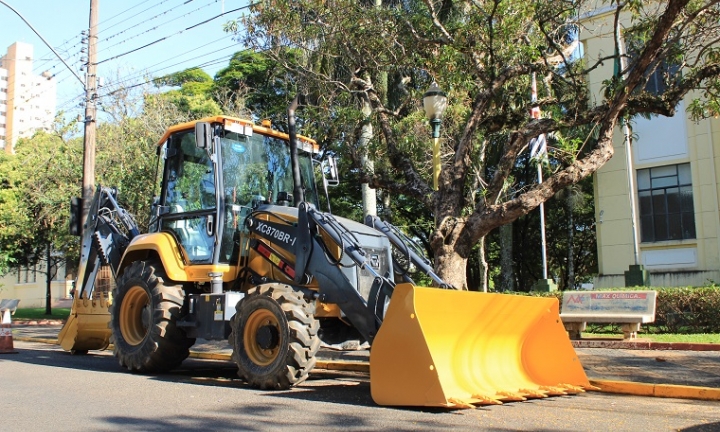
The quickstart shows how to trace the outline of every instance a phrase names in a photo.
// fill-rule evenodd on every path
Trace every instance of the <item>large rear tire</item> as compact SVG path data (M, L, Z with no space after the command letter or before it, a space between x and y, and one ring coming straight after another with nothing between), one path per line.
M316 363L316 355L321 343L318 333L319 323L314 317L314 303L305 299L303 295L286 284L263 284L250 290L236 307L236 313L231 322L232 331L229 338L233 351L232 356L239 369L238 374L253 387L264 389L287 389L304 381Z
M120 365L132 371L141 372L165 372L178 367L189 354L189 348L194 344L195 339L187 337L184 331L177 327L177 322L184 302L184 292L181 285L173 284L167 278L161 265L155 262L139 261L130 265L119 279L113 293L113 300L110 326L112 331L114 347L114 355L118 358Z

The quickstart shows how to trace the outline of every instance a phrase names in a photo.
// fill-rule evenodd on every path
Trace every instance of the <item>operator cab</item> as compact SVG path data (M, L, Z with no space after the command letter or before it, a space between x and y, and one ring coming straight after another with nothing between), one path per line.
M164 162L160 184L161 189L154 208L150 230L171 232L184 249L185 258L189 264L205 264L236 263L241 249L238 244L241 233L244 229L244 220L257 205L264 204L293 206L293 178L288 135L244 120L218 116L171 127L160 141L160 159ZM306 202L318 206L318 199L312 156L319 151L314 141L304 137L298 137L298 156L301 184Z

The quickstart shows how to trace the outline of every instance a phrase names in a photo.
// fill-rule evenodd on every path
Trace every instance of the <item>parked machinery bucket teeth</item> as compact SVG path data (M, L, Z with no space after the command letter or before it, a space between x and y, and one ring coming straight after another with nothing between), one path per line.
M397 284L382 325L373 343L370 358L371 390L374 401L381 405L436 406L461 408L468 404L480 404L564 395L592 388L559 317L559 304L557 299L415 287L410 284Z

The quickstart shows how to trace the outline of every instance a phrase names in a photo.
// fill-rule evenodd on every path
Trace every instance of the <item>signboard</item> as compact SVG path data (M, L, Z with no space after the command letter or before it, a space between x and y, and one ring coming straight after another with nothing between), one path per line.
M621 292L564 292L563 297L562 313L589 313L587 312L615 314L620 313L655 314L655 307L656 291L623 291Z

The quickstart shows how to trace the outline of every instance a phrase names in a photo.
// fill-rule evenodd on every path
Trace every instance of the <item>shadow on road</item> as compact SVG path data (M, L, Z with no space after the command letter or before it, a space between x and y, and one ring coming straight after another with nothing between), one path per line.
M369 378L367 374L354 372L332 371L317 369L310 373L309 379L297 387L284 391L258 390L250 387L238 377L236 366L231 362L225 361L188 358L175 370L165 373L143 374L150 379L168 382L181 382L194 385L231 387L254 392L269 398L289 398L357 406L375 407L370 394ZM30 364L86 371L126 374L130 372L121 367L111 352L93 351L84 355L73 355L54 346L41 345L41 347L21 348L18 354L0 356L0 365L4 361L12 361Z

